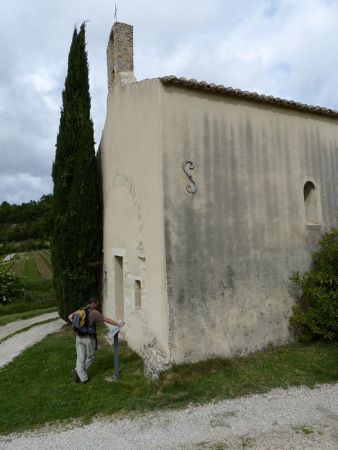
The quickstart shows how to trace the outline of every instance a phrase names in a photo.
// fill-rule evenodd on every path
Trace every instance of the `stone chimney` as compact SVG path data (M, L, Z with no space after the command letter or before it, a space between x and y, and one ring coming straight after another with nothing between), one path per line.
M124 23L116 22L113 26L110 35L107 50L108 85L108 91L110 91L114 83L117 82L124 84L134 82L136 81L133 71L133 26Z

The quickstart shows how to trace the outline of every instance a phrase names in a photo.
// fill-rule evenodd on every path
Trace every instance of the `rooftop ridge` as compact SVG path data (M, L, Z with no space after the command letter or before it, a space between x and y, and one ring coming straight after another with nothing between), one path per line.
M288 108L293 110L317 114L332 117L338 117L338 111L323 107L309 105L268 95L259 94L255 92L244 91L240 89L236 89L231 87L226 87L222 85L217 85L213 83L208 83L204 81L198 81L195 79L187 79L183 77L179 78L173 75L168 75L170 76L159 77L159 80L166 85L177 85L183 87L201 90L226 95L230 97L236 97L259 103L268 104Z

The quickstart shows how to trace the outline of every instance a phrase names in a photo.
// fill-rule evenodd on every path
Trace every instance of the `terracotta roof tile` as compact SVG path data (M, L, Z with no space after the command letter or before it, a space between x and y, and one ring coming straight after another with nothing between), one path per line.
M204 81L198 81L194 79L187 79L183 77L179 78L173 75L158 78L164 85L175 85L188 88L218 93L224 95L231 97L235 97L253 101L258 103L271 104L282 107L299 111L317 114L332 117L338 117L338 111L318 106L315 106L304 104L290 100L283 99L276 97L263 95L253 92L244 91L230 87L226 87L222 85L217 85L213 83L208 83Z

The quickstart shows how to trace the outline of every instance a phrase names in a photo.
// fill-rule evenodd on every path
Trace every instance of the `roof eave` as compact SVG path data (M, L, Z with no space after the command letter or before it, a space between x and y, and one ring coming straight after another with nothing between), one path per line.
M221 95L225 95L229 97L234 97L263 104L273 105L298 111L317 114L334 118L338 118L338 111L318 106L314 106L301 103L276 97L259 94L255 92L250 92L214 84L203 81L198 81L194 79L187 79L183 77L179 78L173 75L162 77L158 79L165 85L171 85L208 92L216 93Z

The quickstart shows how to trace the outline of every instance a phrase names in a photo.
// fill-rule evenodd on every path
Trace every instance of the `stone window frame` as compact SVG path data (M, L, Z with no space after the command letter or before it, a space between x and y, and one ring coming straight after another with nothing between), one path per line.
M142 277L140 276L134 276L134 306L136 310L141 310L142 308ZM136 287L137 284L139 284L139 293L140 297L139 298L139 302L137 301L136 296L137 292Z
M125 248L118 248L114 247L111 251L112 259L113 257L112 264L112 274L113 272L112 281L113 281L112 286L112 291L114 302L114 314L117 320L124 320L124 315L126 307L126 291L125 293L126 286L127 256L127 252ZM122 280L122 297L121 302L118 306L122 306L123 311L122 313L123 317L117 317L119 307L116 306L119 300L116 299L116 288L115 271L115 267L116 261L115 257L118 257L122 259L122 273L123 277Z

